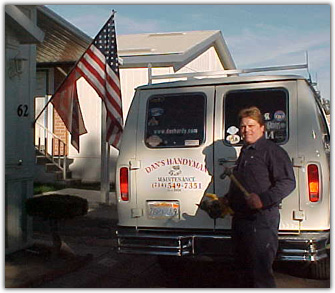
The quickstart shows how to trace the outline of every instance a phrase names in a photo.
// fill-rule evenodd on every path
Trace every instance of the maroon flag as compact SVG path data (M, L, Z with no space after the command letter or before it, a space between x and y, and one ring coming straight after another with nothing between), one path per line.
M116 148L118 148L123 128L123 119L122 106L121 91L119 73L119 64L117 54L116 34L114 20L114 11L112 15L95 38L93 42L78 62L76 68L77 72L86 79L89 84L93 87L103 101L107 111L106 141L108 141Z
M53 96L51 101L54 107L59 115L63 121L66 127L71 134L71 143L77 150L79 153L79 136L83 134L87 133L84 123L80 107L78 98L77 93L76 81L80 76L73 70L67 77L65 81L61 85Z

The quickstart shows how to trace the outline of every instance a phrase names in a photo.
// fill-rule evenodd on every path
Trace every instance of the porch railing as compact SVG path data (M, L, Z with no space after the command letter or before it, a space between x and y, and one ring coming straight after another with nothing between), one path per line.
M35 146L38 151L43 154L47 158L51 160L61 170L63 175L63 179L65 180L67 176L68 167L67 166L67 153L66 155L67 148L67 144L59 137L53 133L43 125L35 121Z

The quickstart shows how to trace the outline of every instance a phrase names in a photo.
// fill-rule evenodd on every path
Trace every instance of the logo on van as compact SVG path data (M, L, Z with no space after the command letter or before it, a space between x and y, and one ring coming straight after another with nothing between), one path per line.
M155 117L163 115L164 111L164 109L160 108L151 108L150 111L151 116Z
M226 140L232 144L236 144L240 142L240 136L238 135L228 135L226 138Z
M274 114L274 119L279 122L283 121L283 119L284 121L286 116L285 113L283 111L279 110L278 112L277 110Z
M167 173L171 176L177 176L181 174L182 172L180 166L181 165L176 165L178 166L172 166L172 169Z

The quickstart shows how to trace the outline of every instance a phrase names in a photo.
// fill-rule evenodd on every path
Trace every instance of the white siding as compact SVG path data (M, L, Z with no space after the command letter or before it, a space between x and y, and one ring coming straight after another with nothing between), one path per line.
M177 72L179 73L190 72L191 72L216 71L220 71L224 69L222 65L214 48L215 47L211 47L205 52L189 63Z
M120 78L122 98L123 109L124 121L125 121L132 99L133 96L136 88L140 85L146 84L148 81L148 73L146 68L126 68L120 70Z
M89 182L98 181L100 180L100 157L101 147L100 143L101 111L101 100L92 87L87 83L85 79L81 78L77 81L78 94L79 100L86 128L88 132L80 137L80 153L71 145L69 148L69 158L75 160L70 164L70 168L73 178L82 179Z

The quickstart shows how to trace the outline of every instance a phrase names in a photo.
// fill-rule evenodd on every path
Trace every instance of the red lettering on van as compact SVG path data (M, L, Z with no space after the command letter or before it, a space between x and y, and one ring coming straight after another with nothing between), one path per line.
M152 171L150 167L145 167L145 170L148 174Z

